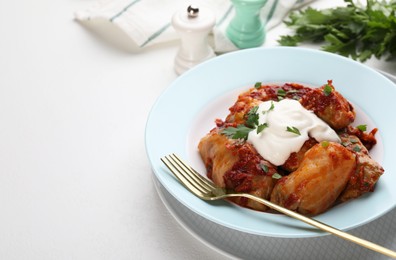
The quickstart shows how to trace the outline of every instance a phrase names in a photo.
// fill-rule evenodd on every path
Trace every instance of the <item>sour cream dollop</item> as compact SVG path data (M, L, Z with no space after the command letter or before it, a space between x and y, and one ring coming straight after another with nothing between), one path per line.
M305 142L311 137L319 142L323 141L340 142L340 139L336 133L331 127L312 112L304 108L297 100L289 99L284 99L278 102L274 101L267 101L260 103L257 112L259 116L259 125L266 124L266 128L257 134L257 130L254 130L249 133L247 141L251 143L262 157L277 166L284 164L289 157L291 153L299 151ZM298 129L298 131L292 132L288 131L287 128L292 129Z

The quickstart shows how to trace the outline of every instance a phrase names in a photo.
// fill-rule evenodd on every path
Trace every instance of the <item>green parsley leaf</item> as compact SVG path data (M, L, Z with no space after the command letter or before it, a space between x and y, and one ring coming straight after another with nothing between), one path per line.
M247 114L247 119L245 124L249 127L253 128L257 125L258 125L259 116L257 112L259 107L258 106L254 106L256 107L251 108Z
M331 86L327 84L324 86L324 87L323 91L325 96L329 96L332 92L333 90Z
M273 101L271 101L271 105L269 109L266 111L262 111L262 114L264 114L271 111L275 108Z
M353 149L353 151L358 152L362 151L361 150L361 148L357 145L355 145Z
M242 139L246 140L248 137L248 135L253 129L241 124L236 127L228 127L222 130L221 133L222 134L232 139Z
M301 38L296 35L294 36L286 35L282 35L278 41L279 44L283 46L298 46L299 43L303 41L303 39L299 39Z
M281 89L278 89L277 92L278 99L279 97L284 98L286 95L287 94L285 90Z
M262 83L260 82L256 82L254 86L254 88L258 89L259 88L261 87Z
M297 135L301 135L301 134L298 128L297 128L293 126L291 127L287 126L287 127L286 131L289 132L293 133Z
M329 142L327 141L322 141L321 144L323 148L327 148L329 146Z
M243 139L246 141L248 138L249 133L256 128L257 128L257 134L258 134L268 127L268 123L259 124L259 121L258 106L254 106L256 107L251 108L247 114L246 115L246 120L245 125L241 124L236 127L228 127L222 130L220 133L232 139ZM268 111L272 110L274 106L273 107L273 103L271 103L271 107Z
M367 130L367 125L363 124L365 125L357 125L359 126L355 127L361 131L363 131L363 132Z
M257 130L257 134L258 134L264 130L264 129L268 127L268 124L267 123L263 123L263 124L258 125Z
M272 176L273 179L278 179L283 178L281 177L283 176L278 173L274 173Z
M344 145L342 146L346 147L352 143L349 142L342 142L341 145Z
M261 163L260 166L262 170L266 173L268 173L269 169L270 168L266 165Z
M271 105L269 109L267 110L269 111L273 110L275 106L274 105L273 101L271 101Z

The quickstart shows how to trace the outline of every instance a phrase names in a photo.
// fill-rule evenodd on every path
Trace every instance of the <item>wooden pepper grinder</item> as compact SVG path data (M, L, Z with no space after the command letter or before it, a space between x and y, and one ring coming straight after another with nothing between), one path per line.
M199 9L198 7L190 5L187 10L180 11L175 13L172 18L172 25L181 37L181 44L175 59L175 63L174 65L176 73L180 75L187 70L200 63L215 56L213 49L208 45L207 36L215 24L215 15L211 10L205 9Z
M240 49L256 47L260 46L264 43L265 37L265 31L264 24L261 19L260 15L260 11L267 1L268 0L231 0L235 9L235 15L228 26L226 30L226 34L229 39Z

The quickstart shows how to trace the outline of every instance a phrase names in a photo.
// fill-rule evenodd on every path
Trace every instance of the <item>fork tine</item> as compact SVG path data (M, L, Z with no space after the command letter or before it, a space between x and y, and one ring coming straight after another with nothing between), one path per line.
M189 175L185 174L185 172L169 155L162 158L160 159L176 177L186 188L199 197L204 198L208 190L203 189L199 186L195 186L195 182L191 181L191 178L189 178Z
M209 192L211 192L217 188L213 183L200 174L194 169L186 163L175 154L171 154L173 155L170 155L176 162L179 166L183 168L195 182L196 182L203 188Z

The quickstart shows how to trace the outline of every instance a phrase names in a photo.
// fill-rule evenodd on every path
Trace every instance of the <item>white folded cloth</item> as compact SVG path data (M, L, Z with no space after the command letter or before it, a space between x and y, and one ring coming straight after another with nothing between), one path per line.
M83 24L91 28L101 29L110 30L119 30L139 48L141 48L178 39L178 35L171 24L171 17L178 11L182 9L186 9L189 5L193 4L199 7L212 9L216 17L216 24L211 33L211 44L215 51L221 53L235 50L238 48L225 36L225 31L234 14L234 9L230 0L122 0L101 0L85 10L75 11L75 18ZM261 10L261 16L266 25L266 30L269 30L281 22L288 12L314 0L269 0Z

